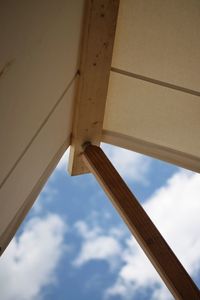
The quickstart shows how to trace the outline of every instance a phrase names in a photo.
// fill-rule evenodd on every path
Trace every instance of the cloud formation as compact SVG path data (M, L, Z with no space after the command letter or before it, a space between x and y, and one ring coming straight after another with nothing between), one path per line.
M78 256L76 258L73 263L74 266L79 267L85 264L89 261L94 260L107 260L112 270L117 264L117 258L120 254L122 250L121 246L115 236L119 237L120 233L120 230L112 230L105 233L104 229L97 226L93 228L89 228L86 222L80 221L75 224L75 226L78 232L84 241Z
M47 216L42 218L36 217L30 219L23 229L23 231L18 238L15 236L1 258L0 265L0 281L1 299L6 300L27 300L40 299L41 295L41 289L46 286L55 282L55 271L59 261L61 258L65 250L64 239L64 234L66 230L66 226L60 217L55 214L50 214Z
M102 144L102 148L117 170L124 179L132 180L145 184L147 183L147 176L150 169L151 158L148 157L135 152L124 149L119 147L113 146L106 144Z
M145 209L152 219L157 227L165 238L188 272L194 277L200 269L200 242L199 235L200 221L199 217L200 205L200 175L184 171L180 171L174 175L167 181L166 185L156 191L153 196L149 199L144 206ZM172 299L168 291L162 283L159 277L145 256L133 240L129 239L127 242L127 247L122 254L123 266L120 270L115 284L107 290L107 296L120 295L125 299L129 299L129 295L133 295L137 291L141 289L154 287L151 299L160 300L165 300Z
M200 270L200 241L199 236L200 220L199 216L200 206L200 175L191 172L183 171L179 171L170 178L163 187L159 188L144 204L144 208L182 263L186 269L194 278ZM123 244L122 241L122 236L118 236L113 234L112 230L108 230L102 239L102 230L97 226L89 230L90 226L83 223L78 224L83 240L82 247L79 256L76 260L76 264L80 266L85 263L93 259L103 259L109 263L114 259L121 262L120 268L118 268L117 277L114 285L108 288L104 294L107 299L116 296L121 296L122 299L132 299L139 291L143 291L151 289L151 295L148 299L157 300L167 300L172 298L169 292L162 282L159 276L133 238L123 236ZM125 242L126 246L122 246Z

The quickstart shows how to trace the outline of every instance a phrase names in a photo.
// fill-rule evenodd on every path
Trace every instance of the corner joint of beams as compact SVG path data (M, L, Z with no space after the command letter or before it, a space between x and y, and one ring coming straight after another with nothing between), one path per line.
M77 89L76 96L72 133L68 170L71 175L78 175L90 172L82 160L81 155L83 151L82 145L89 140L94 145L99 146L102 138L102 130L107 94L111 65L113 49L119 5L119 0L109 1L111 0L103 0L101 1L96 0L92 1L86 1L85 15L83 25L83 30L79 74L79 81Z

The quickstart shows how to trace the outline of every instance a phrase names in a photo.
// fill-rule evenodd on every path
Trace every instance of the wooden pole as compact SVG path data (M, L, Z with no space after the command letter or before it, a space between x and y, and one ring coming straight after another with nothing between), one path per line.
M200 294L199 290L190 277L168 245L149 217L130 190L106 156L100 147L87 144L81 156L89 169L94 175L116 208L134 236L156 269L171 292L176 299L193 300L200 299Z

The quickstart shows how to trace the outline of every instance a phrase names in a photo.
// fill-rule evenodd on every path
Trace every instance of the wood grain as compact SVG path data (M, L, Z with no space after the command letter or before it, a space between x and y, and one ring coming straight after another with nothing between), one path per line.
M79 84L77 92L75 111L72 136L71 147L69 162L69 173L72 175L82 174L88 172L88 170L81 160L80 155L82 151L81 145L88 140L94 144L99 145L101 140L103 122L108 84L111 64L114 39L118 12L119 0L109 1L111 0L88 0L86 3L83 37L81 51L80 74Z
M183 299L187 300L192 299L200 299L200 294L198 289L175 255L149 217L125 183L101 149L99 146L88 145L83 152L82 157L87 166L94 175L120 214L134 236L152 263L175 298L176 299Z

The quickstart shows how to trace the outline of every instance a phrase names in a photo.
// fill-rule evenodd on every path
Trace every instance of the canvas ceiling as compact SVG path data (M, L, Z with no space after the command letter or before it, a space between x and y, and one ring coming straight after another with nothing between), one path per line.
M157 157L196 171L200 172L200 140L199 136L200 128L200 78L199 74L200 66L200 2L196 0L189 1L185 0L181 1L160 1L122 0L120 4L113 56L103 129L103 140L127 148Z
M1 185L0 194L0 246L4 249L33 203L42 187L58 161L69 145L72 129L73 111L79 62L84 10L84 0L70 1L65 0L55 1L26 1L22 0L10 9L10 3L2 0L0 13L2 26L0 26L1 53L0 58L1 77L0 86L0 137L2 142L0 150ZM157 0L121 0L120 4L110 77L102 135L102 141L117 145L168 161L198 172L200 171L200 91L199 87L200 51L200 2L196 0L171 0L167 1Z

